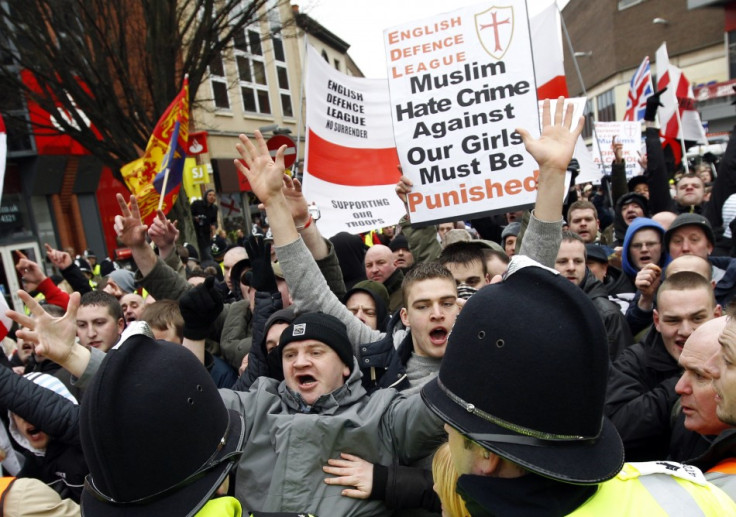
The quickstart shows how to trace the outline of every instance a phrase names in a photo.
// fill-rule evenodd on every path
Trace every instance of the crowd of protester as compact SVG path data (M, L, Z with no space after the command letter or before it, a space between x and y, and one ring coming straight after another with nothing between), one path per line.
M215 192L192 204L198 242L181 245L177 225L160 212L150 226L142 224L136 199L118 196L117 237L132 252L129 264L99 261L91 249L79 255L46 246L46 259L60 275L47 278L44 266L20 254L16 261L26 313L8 312L16 324L0 358L0 442L2 515L27 515L417 515L736 515L736 310L730 308L736 289L736 265L732 234L736 203L736 131L720 161L686 172L675 170L664 154L654 122L659 92L648 99L644 174L627 180L620 145L614 142L612 172L600 188L572 187L565 197L565 177L582 124L559 104L554 113L545 105L540 139L519 128L525 146L540 168L534 209L419 228L406 214L397 224L362 235L321 236L297 180L284 174L283 148L272 158L260 134L240 137L238 171L245 175L266 212L231 237L219 231ZM395 190L404 203L413 183L402 175Z

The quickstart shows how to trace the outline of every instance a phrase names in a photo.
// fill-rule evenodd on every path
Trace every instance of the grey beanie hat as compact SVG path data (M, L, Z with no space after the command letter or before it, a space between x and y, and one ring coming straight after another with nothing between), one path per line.
M131 271L124 269L118 269L111 272L107 277L113 280L117 284L120 289L126 293L131 293L135 290L134 275Z

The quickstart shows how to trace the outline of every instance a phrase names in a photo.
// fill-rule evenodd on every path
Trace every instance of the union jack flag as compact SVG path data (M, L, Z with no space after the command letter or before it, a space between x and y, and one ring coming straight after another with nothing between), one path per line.
M653 88L650 68L649 57L646 56L636 71L630 83L630 90L628 95L625 114L623 120L626 121L634 121L643 120L646 107L646 99L654 93Z

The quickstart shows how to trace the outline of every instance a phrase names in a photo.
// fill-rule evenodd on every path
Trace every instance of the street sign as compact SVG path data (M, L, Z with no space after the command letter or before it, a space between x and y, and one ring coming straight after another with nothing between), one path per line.
M297 155L296 144L291 138L285 135L275 135L267 140L267 148L269 149L271 157L275 157L277 150L283 145L287 145L284 155L285 166L288 170L296 161Z

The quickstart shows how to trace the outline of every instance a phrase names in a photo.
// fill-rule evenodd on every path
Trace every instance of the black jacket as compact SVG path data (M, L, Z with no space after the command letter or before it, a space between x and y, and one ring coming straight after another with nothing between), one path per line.
M631 332L623 314L618 305L608 299L608 293L604 285L594 277L592 273L586 268L586 274L579 287L588 295L602 319L607 333L609 353L609 357L612 362L620 355L623 350L630 346L633 342L633 338Z
M667 458L670 435L670 419L673 406L679 398L674 389L680 375L680 368L677 362L666 350L660 334L653 328L641 343L635 344L623 351L611 368L606 399L605 414L612 420L623 441L627 461L646 461Z
M384 338L374 342L360 345L360 353L359 362L363 376L362 383L365 389L370 393L378 388L394 388L400 391L409 387L409 383L406 373L406 365L413 350L412 336L408 332L397 348L394 346L393 337L394 331L402 325L400 311L396 311L389 322Z
M699 468L704 472L710 469L726 458L731 458L736 457L736 429L728 429L721 432L713 441L708 449L699 456L686 462Z

